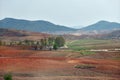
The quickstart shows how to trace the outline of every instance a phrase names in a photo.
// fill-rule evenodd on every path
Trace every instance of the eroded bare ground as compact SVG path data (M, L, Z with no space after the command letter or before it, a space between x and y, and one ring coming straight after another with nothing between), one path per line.
M11 72L13 76L13 80L119 80L120 78L120 61L119 59L107 58L107 59L105 58L106 54L106 52L104 58L96 58L100 56L99 52L97 57L97 54L84 57L77 58L71 57L71 58L67 56L71 55L77 55L79 54L74 52L58 51L38 51L24 50L20 50L15 48L7 47L0 47L0 80L3 80L3 75L6 73ZM76 65L80 65L80 66L84 65L88 66L88 67L84 68L75 68ZM89 66L90 65L92 65L92 68L89 68ZM119 55L115 56L118 57L119 57ZM111 56L113 54L112 52Z

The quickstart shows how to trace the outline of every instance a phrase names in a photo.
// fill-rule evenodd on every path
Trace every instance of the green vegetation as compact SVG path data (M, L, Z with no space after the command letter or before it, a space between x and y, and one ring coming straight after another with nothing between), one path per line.
M58 47L60 47L64 46L65 42L65 40L62 36L58 36L57 38L56 36L55 43Z
M67 42L67 46L71 49L76 51L85 50L95 49L99 49L111 47L113 46L114 47L119 47L120 43L120 40L112 40L98 39L79 39L81 40L76 40L69 42Z
M4 75L4 80L12 80L12 75L9 73Z
M2 41L0 39L0 47L2 45Z
M120 43L120 40L112 40L98 39L79 39L81 40L76 40L67 42L67 44L68 48L74 51L80 52L80 54L85 55L94 54L96 53L89 50L93 49L102 49L106 48L104 49L108 48L112 48L119 47Z
M48 40L48 45L50 46L54 45L54 42L55 38L53 37L49 37Z
M85 55L95 54L95 52L83 50L82 51L81 49L80 54Z
M81 69L88 69L95 68L95 66L88 64L84 64L80 65L75 65L74 68Z
M113 60L120 60L120 57L115 57L117 58L113 58Z
M52 50L52 49L56 50L61 47L64 46L65 42L65 40L62 36L59 36L55 37L47 37L39 40L33 41L35 40L30 40L16 41L12 41L8 42L0 41L0 45L6 46L4 45L8 46L6 45L11 46L22 46L24 50L25 49L28 49L26 48L37 50Z
M2 46L6 45L6 42L1 40L0 41L0 46Z
M70 45L68 47L72 50L77 51L86 50L88 49L80 46L76 46Z
M54 44L53 47L54 50L57 50L58 49L58 45L56 44Z

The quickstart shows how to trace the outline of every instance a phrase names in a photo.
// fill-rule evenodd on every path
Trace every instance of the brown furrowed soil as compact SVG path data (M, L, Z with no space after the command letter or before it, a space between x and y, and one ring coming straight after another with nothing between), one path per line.
M13 77L13 80L119 80L120 78L120 61L119 59L115 60L117 59L95 58L94 57L98 57L95 54L92 58L92 55L86 57L74 58L65 57L68 56L70 54L78 54L76 53L71 52L55 51L38 51L26 50L22 50L14 48L8 47L2 47L4 46L0 47L0 80L3 80L3 75L6 73L12 73ZM83 68L75 68L76 65L79 65L83 67ZM84 68L85 67L81 65L83 65L88 66ZM91 66L92 64L92 68L90 68L88 67Z

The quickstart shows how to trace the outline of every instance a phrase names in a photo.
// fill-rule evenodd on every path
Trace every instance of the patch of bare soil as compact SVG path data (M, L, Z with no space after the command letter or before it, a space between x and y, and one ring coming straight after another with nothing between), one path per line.
M35 52L28 50L23 50L17 49L10 47L0 46L0 57L22 57L31 55L31 54Z

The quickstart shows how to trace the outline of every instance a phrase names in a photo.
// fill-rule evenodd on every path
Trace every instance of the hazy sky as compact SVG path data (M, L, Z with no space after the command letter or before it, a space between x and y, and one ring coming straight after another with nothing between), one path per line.
M6 17L18 18L19 19L36 20L46 20L52 22L56 24L59 24L69 26L77 26L81 25L85 26L96 22L100 20L106 20L114 22L120 22L120 0L0 0L0 19L2 19Z

